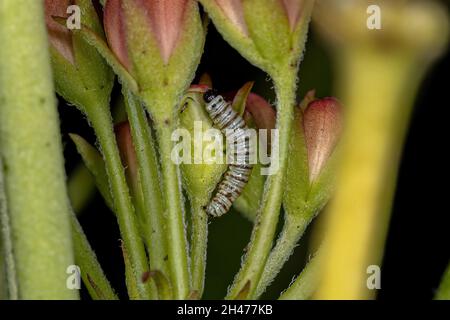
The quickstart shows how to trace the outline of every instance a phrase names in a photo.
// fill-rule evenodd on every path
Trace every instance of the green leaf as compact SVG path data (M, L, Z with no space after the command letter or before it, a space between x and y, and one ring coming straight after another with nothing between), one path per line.
M94 178L98 189L102 195L108 207L114 212L114 207L113 202L110 191L108 179L103 159L99 151L80 136L75 134L69 134L70 137L75 144L78 151L82 158L84 163Z
M90 296L95 300L117 300L118 298L108 281L98 261L96 256L89 243L74 213L72 211L70 215L72 230L74 247L75 259L76 264L80 267L82 279L89 292Z
M241 116L243 116L246 106L247 98L251 91L254 84L253 80L244 84L238 91L233 100L232 105L233 109Z

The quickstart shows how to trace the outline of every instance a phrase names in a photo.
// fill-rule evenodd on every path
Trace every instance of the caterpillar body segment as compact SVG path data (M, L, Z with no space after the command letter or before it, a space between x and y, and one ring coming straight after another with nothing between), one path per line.
M209 203L205 209L208 215L218 217L228 212L234 201L238 198L249 179L253 165L250 164L250 154L254 151L247 135L248 127L243 119L232 107L230 103L226 102L222 96L218 95L212 90L208 90L204 95L204 99L206 104L206 109L213 123L227 137L227 142L232 142L227 145L227 150L232 152L227 152L231 158L227 160L230 164L222 179L217 186L216 191Z

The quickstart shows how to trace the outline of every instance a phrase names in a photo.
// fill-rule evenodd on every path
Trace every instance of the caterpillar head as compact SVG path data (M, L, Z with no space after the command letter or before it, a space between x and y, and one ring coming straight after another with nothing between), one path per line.
M216 98L218 94L217 90L213 89L209 89L204 93L203 98L205 102L205 103L209 103L215 99L213 98Z

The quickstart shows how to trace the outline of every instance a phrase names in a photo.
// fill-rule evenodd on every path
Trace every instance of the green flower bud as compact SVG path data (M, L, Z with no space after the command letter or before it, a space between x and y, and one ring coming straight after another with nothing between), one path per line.
M94 31L99 35L103 35L103 31L96 11L90 0L45 0L46 18L46 22L51 46L50 50L57 93L70 103L75 105L82 111L86 113L86 108L93 108L99 105L108 105L113 84L114 76L111 70L97 51L83 40L79 34L71 32L66 26L56 21L59 18L68 18L67 9L71 4L79 6L80 10L81 23Z

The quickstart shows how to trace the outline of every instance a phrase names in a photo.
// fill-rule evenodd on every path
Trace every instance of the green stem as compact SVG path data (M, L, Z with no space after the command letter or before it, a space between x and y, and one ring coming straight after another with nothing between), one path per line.
M173 120L163 118L155 121L158 138L163 184L163 193L165 197L167 214L166 223L166 233L169 256L168 257L170 272L170 277L172 281L174 295L175 299L186 299L189 293L189 271L188 266L187 243L182 200L181 185L179 167L171 160L172 145L171 136L175 126Z
M436 293L435 298L437 300L450 300L450 264L449 264L442 278L441 283Z
M78 291L68 289L66 285L67 275L66 268L74 263L69 216L70 212L65 181L64 163L57 110L52 79L46 29L42 1L14 0L1 0L0 6L0 134L1 156L4 162L5 191L7 199L12 232L14 256L16 262L19 297L23 299L78 299Z
M11 231L10 218L9 219L6 197L4 188L3 169L3 162L0 156L0 228L1 232L0 241L0 264L4 264L5 268L6 284L7 291L6 289L7 298L11 300L18 300L18 293L16 269L13 252L13 248ZM4 271L1 268L0 273ZM0 265L0 268L4 267Z
M153 144L150 129L145 112L143 108L132 95L128 90L125 94L126 100L126 108L131 127L133 142L135 146L139 168L139 174L143 196L144 208L144 213L148 221L147 229L150 259L150 269L157 270L168 276L168 270L167 263L165 259L167 255L167 246L164 231L164 209L162 201L162 196L159 181L158 165L156 155L156 151Z
M192 203L192 225L191 248L191 271L192 283L191 290L196 293L198 297L202 296L204 288L206 263L208 234L208 217L201 204Z
M260 280L257 287L255 295L256 298L260 297L275 278L281 270L283 266L292 254L300 238L301 238L312 219L304 218L312 215L307 214L299 217L293 216L287 216L282 230L277 241L268 258Z
M75 261L80 268L83 281L91 296L95 300L118 300L117 296L111 286L109 282L104 274L95 254L90 245L73 211L70 216L71 221L73 238L75 257Z
M279 132L279 170L274 174L267 178L261 207L255 223L245 259L238 274L236 276L233 284L227 295L227 299L232 299L238 296L241 291L250 283L250 288L247 296L249 299L254 298L256 287L262 274L268 256L272 245L280 212L284 180L287 163L295 101L296 73L289 71L281 76L274 77L274 82L278 100L277 107L277 128Z
M140 235L135 212L131 200L128 186L126 180L113 129L112 120L107 106L100 105L92 108L87 108L87 115L92 124L97 136L105 162L105 166L109 181L111 192L121 235L123 239L125 249L129 257L138 289L142 299L147 299L154 298L151 294L149 285L142 281L143 275L149 271L144 245Z
M279 298L279 300L306 300L310 298L314 293L318 286L319 281L320 277L321 268L323 252L322 246L316 253L315 255L308 263L300 274L287 290L283 292Z

